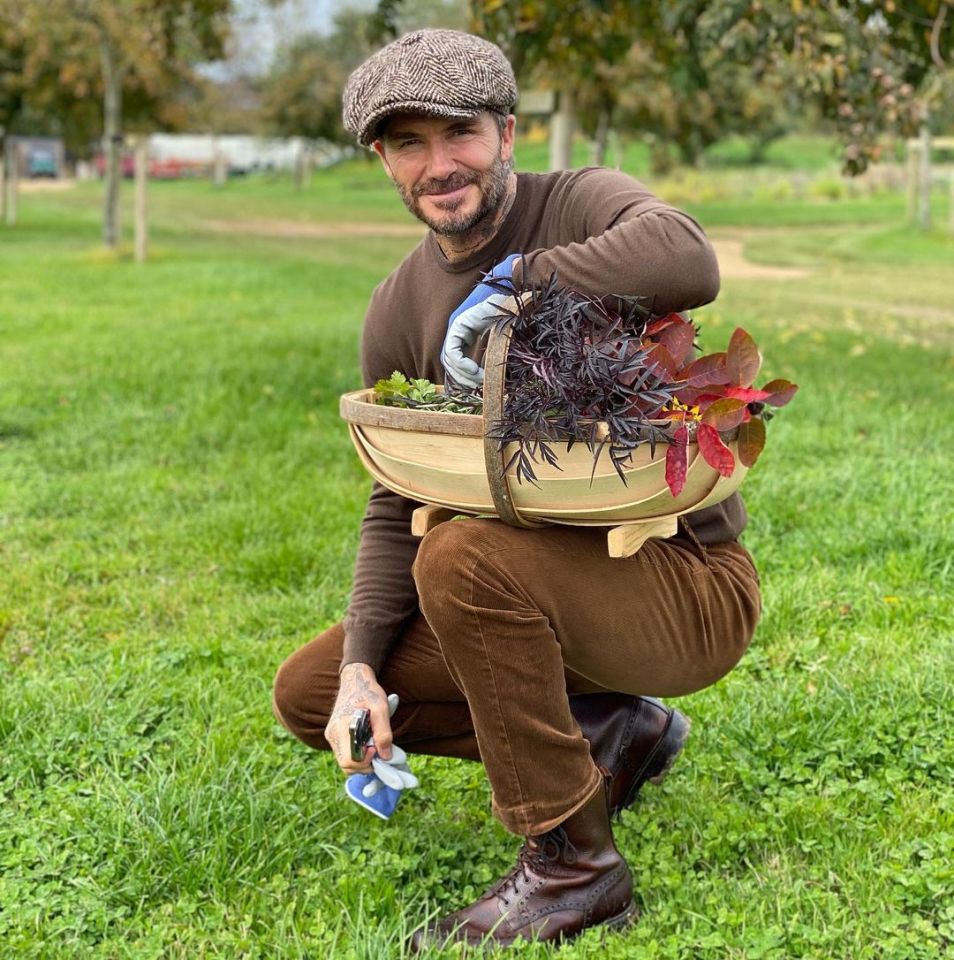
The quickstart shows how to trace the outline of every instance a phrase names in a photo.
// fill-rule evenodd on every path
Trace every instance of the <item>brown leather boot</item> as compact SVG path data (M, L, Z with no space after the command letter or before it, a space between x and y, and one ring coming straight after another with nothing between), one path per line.
M647 781L658 784L664 779L684 745L691 725L689 719L679 711L667 707L657 699L614 693L577 694L569 697L571 710L591 748L591 757L607 778L607 796L610 814L618 818L623 810L632 805L642 785Z
M615 847L606 806L605 791L602 786L582 808L557 827L542 835L528 838L521 850L514 868L476 902L415 932L410 946L415 953L426 948L460 942L488 948L533 939L549 942L571 939L588 928L602 924L615 929L635 921L637 910L632 898L632 880L629 867Z

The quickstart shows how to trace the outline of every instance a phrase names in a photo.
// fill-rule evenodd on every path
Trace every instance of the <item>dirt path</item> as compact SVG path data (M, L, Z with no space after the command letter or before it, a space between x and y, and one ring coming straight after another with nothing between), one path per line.
M71 189L75 186L76 181L72 179L32 179L20 178L18 181L18 188L20 192L27 193L35 193L58 192Z
M325 223L303 222L278 219L256 218L240 220L204 220L199 222L200 227L214 232L241 233L267 237L313 239L334 239L342 237L400 237L421 238L426 230L422 225L381 223Z
M810 272L802 268L762 265L746 260L744 253L744 241L738 238L718 236L710 239L718 259L722 278L735 279L797 279L805 276Z

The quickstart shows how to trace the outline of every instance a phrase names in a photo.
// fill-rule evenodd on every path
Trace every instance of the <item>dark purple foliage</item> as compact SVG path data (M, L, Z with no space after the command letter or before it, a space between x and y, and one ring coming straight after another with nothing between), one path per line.
M540 460L556 465L552 442L584 442L594 455L594 469L602 449L607 448L617 473L625 481L622 468L638 445L648 441L654 454L657 440L669 438L669 425L650 422L673 398L678 387L663 363L650 355L657 344L643 345L642 338L652 313L642 298L588 296L558 285L555 274L546 283L527 282L518 290L516 311L502 315L496 328L512 330L507 364L503 418L495 422L489 435L502 445L518 444L512 460L518 480L536 481L532 465Z

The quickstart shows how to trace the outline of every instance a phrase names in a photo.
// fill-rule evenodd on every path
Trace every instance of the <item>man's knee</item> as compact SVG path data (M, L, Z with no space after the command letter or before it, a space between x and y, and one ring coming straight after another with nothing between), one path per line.
M498 533L501 526L497 521L474 519L465 519L441 523L426 534L419 547L413 569L413 575L421 597L432 591L454 591L462 579L471 575L476 564L498 545Z
M290 656L278 669L273 686L272 709L277 720L290 732L309 745L318 749L328 749L323 734L332 710L338 687L337 666L340 661L340 643L336 644L333 637L329 637L330 643L321 643L327 633ZM328 657L321 657L325 651Z
M301 679L289 662L290 658L279 667L274 680L272 692L272 711L275 717L285 728L294 734L296 723L296 718L300 715L304 692Z
M447 644L466 645L479 634L474 630L474 617L480 618L488 610L501 614L508 610L519 616L535 613L534 605L525 588L523 554L513 536L522 533L495 520L473 519L443 523L431 530L422 541L415 564L414 573L421 609L447 658Z
M419 544L412 572L419 589L422 584L441 580L443 571L454 562L456 547L461 541L459 531L462 521L448 521L438 525L428 532Z

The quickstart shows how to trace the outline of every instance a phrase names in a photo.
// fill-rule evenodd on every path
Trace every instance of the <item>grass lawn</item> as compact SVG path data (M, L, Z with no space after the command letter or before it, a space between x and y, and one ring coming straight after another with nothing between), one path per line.
M153 260L141 266L99 250L97 187L23 196L20 224L0 238L0 956L48 958L393 958L411 928L481 892L512 860L517 844L489 816L489 790L479 766L446 760L411 758L422 783L387 826L345 801L331 757L312 753L276 726L269 705L271 679L280 660L344 612L368 483L337 414L337 395L358 385L358 333L369 292L415 242L409 236L284 238L197 229L206 220L407 223L406 215L373 165L355 164L318 176L305 196L281 182L154 185ZM950 481L954 243L940 232L924 237L900 226L902 199L886 195L840 201L700 200L691 207L706 227L741 230L751 260L805 268L801 279L726 280L717 303L698 312L706 348L716 349L742 324L764 348L766 377L792 377L802 392L770 425L768 449L744 488L752 520L744 538L761 569L766 611L752 648L729 678L680 704L695 720L690 745L672 776L625 815L617 841L632 865L643 910L641 922L618 938L593 932L560 951L560 957L929 960L954 951L954 755L949 714L954 690ZM508 955L544 958L550 951L530 945Z

